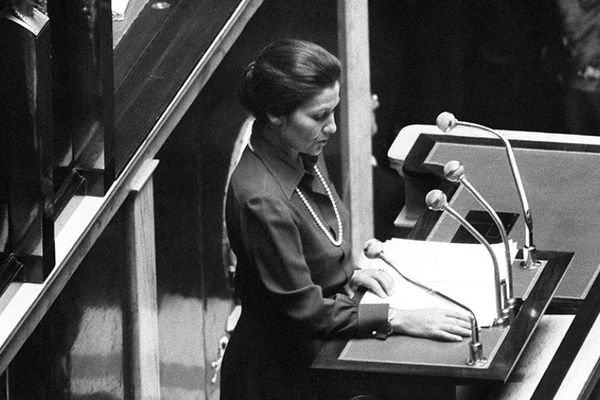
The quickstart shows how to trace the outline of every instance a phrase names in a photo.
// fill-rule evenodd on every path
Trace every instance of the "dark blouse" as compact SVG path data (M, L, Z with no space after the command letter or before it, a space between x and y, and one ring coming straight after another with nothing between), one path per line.
M337 226L335 214L324 187L318 178L312 175L311 160L293 162L271 144L254 134L232 176L227 198L226 217L230 243L238 261L235 278L235 290L242 303L242 314L229 342L222 368L221 399L264 399L275 398L296 399L307 398L312 386L309 377L309 368L324 339L339 337L386 337L388 305L362 306L348 295L347 284L354 271L347 234L349 230L349 214L328 178L322 155L315 161L332 192L343 223L344 239L340 246L333 245L319 227L295 191L298 186L331 234L336 238Z

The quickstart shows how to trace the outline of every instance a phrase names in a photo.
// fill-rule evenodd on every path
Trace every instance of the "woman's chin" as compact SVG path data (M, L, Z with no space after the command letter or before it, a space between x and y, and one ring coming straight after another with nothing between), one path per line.
M310 149L310 150L308 154L315 156L316 156L320 155L323 151L324 148L327 143L328 142L320 142L316 144Z

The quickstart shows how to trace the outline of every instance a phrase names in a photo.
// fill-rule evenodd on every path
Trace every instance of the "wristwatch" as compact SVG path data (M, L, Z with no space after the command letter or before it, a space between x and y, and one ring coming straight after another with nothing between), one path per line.
M396 309L391 307L389 307L388 312L388 316L387 320L388 328L387 334L390 335L394 333L393 328L392 321L396 313Z

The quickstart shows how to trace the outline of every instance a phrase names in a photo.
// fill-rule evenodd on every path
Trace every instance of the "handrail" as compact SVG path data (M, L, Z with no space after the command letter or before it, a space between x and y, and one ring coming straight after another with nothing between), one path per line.
M27 293L31 284L16 284L16 292L21 291L20 301L29 296L27 304L22 304L21 317L11 326L4 325L2 329L11 331L6 335L0 334L0 373L5 370L61 292L81 262L129 194L131 185L140 169L146 160L154 158L226 54L256 10L262 4L262 0L242 0L167 107L157 122L107 192L90 211L89 219L62 259L58 259L55 267L44 283ZM0 316L0 327L4 324L2 312Z

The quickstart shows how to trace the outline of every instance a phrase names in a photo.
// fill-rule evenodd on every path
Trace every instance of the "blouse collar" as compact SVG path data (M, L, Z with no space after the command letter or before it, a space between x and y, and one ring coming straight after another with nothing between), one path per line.
M314 156L302 154L298 159L293 160L274 144L269 141L264 139L260 134L255 134L257 124L254 124L249 145L250 149L263 161L267 168L277 180L288 199L291 199L293 192L297 188L304 177L307 176L306 182L312 191L326 195L326 191L321 183L314 179L312 169L314 165L318 165L322 172L325 168L321 156Z
M272 175L276 178L288 199L290 199L296 187L297 187L305 173L304 168L300 160L291 160L288 155L283 152L272 143L264 138L259 134L255 134L256 123L248 146L263 162Z

